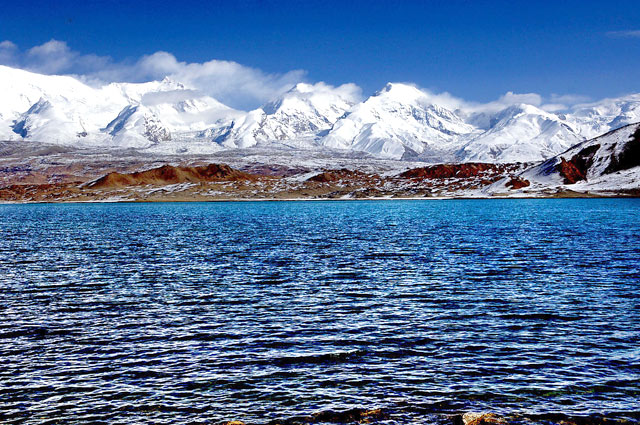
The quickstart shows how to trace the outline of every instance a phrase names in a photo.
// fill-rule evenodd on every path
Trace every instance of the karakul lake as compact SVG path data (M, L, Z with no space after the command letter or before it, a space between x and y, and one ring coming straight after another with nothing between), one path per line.
M0 423L218 423L233 419L255 424L290 420L319 412L382 408L386 413L381 423L436 423L449 415L482 410L503 415L607 415L637 423L640 414L640 199L536 199L522 200L383 201L0 205Z

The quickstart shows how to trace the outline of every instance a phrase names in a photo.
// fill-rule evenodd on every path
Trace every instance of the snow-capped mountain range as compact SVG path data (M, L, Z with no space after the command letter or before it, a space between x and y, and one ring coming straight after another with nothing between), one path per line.
M365 152L381 158L421 160L432 162L471 161L496 162L537 161L550 158L580 142L640 120L640 94L575 106L564 112L549 112L530 104L515 104L491 107L439 104L432 95L408 84L391 83L362 102L353 85L334 87L324 84L298 84L283 95L257 109L246 112L233 109L204 94L169 79L146 83L113 83L97 87L70 76L51 76L0 66L0 140L27 140L66 145L134 149L168 153L206 153L226 149L266 146L312 149L335 149Z

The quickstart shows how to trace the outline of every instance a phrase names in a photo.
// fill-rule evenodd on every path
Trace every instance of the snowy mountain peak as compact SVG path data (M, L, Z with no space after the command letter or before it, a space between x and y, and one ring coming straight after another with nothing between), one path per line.
M299 83L275 100L264 105L261 109L266 113L271 115L277 112L290 113L287 111L302 111L307 112L315 110L319 115L335 115L334 111L341 111L340 116L348 109L356 103L358 99L356 94L346 85L335 88L323 83L310 84L304 83ZM328 121L334 122L338 117L327 117Z
M462 161L515 162L548 158L566 149L582 140L574 127L559 116L542 110L533 105L523 104L517 104L508 107L493 116L488 130L469 140L456 154L457 158Z
M392 158L411 157L421 157L426 159L443 155L457 136L471 133L474 129L454 113L443 107L431 104L427 95L415 86L397 83L388 83L385 88L354 107L334 125L333 129L323 140L324 145L334 148L362 150L380 156Z
M113 137L117 141L135 142L137 147L147 147L153 144L172 140L171 132L152 111L141 105L128 105L120 112L116 118L107 125L104 131Z

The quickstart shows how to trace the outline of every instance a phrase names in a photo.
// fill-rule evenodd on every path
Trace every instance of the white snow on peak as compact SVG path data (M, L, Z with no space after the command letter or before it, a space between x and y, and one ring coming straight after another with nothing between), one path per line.
M0 104L0 138L7 140L23 139L63 144L142 148L172 139L167 135L173 132L191 132L204 130L223 117L236 116L238 112L209 97L188 88L182 84L168 79L139 84L129 83L113 83L100 87L92 87L72 77L66 76L47 76L0 65L0 91L4 94ZM154 132L152 128L164 128L165 135ZM117 121L119 131L107 130L110 125L114 126Z

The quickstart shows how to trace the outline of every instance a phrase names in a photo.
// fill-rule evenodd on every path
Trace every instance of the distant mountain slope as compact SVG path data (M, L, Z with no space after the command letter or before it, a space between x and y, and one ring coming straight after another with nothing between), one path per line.
M577 105L566 117L568 121L572 122L574 127L578 129L580 135L588 139L598 136L629 124L640 122L640 94L634 94L615 99L605 99L595 103Z
M348 85L333 88L320 83L313 85L300 83L277 99L228 123L212 133L216 133L215 141L223 144L228 147L240 147L244 148L271 141L281 142L301 138L314 138L317 134L329 130L338 119L357 102L357 97L352 87Z
M47 76L0 66L0 92L5 93L0 102L0 137L6 140L23 139L70 145L102 145L106 147L122 147L145 148L155 143L171 140L171 132L187 132L206 129L212 118L238 113L213 99L186 89L182 84L166 79L162 81L139 84L116 83L96 88L83 83L71 77Z
M502 111L493 118L494 124L486 131L472 139L457 152L457 156L461 161L509 162L528 161L548 158L564 150L582 140L577 131L571 124L554 114L548 113L532 105L520 104L509 107Z

